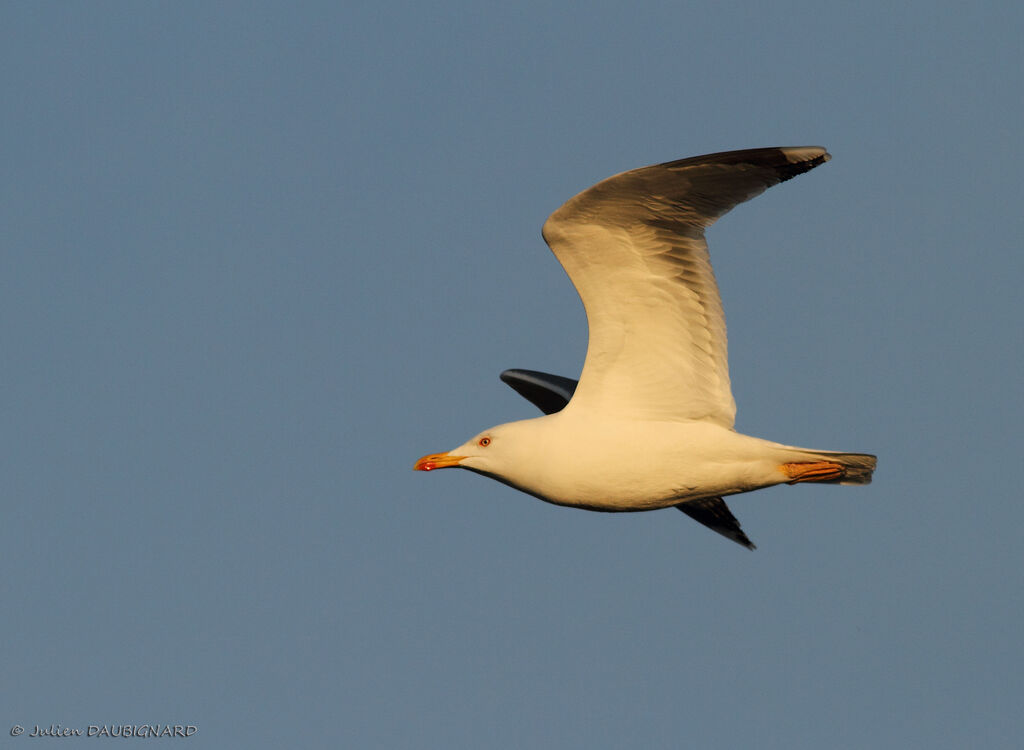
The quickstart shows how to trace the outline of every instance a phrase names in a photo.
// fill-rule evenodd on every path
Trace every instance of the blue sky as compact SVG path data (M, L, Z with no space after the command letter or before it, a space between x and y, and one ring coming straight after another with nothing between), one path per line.
M2 656L0 726L194 724L189 747L966 747L1013 747L1022 729L1021 447L1022 103L1021 7L1008 3L594 3L95 3L6 3L0 11L3 95L0 290ZM576 377L585 352L586 322L576 294L539 236L542 220L564 200L602 178L633 167L716 150L805 143L828 146L833 161L736 209L708 233L729 324L730 363L740 431L781 442L880 455L871 487L781 486L730 502L758 549L751 554L672 511L609 516L554 507L467 472L412 473L417 456L454 447L484 427L536 413L496 378L502 368L525 367Z

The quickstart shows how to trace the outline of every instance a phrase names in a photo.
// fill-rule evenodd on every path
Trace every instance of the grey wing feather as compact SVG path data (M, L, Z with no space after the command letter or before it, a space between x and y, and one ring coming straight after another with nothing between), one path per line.
M577 384L576 380L543 372L521 369L510 369L501 373L500 379L546 414L552 414L562 410L571 399Z

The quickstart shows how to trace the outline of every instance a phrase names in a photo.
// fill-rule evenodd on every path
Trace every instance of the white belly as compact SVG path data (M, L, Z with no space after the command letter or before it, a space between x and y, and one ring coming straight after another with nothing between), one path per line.
M530 472L521 482L512 477L504 478L512 485L551 503L607 511L646 510L670 506L686 500L735 494L781 483L788 478L779 468L787 447L743 435L711 423L701 422L625 422L580 424L576 418L554 430L536 457Z

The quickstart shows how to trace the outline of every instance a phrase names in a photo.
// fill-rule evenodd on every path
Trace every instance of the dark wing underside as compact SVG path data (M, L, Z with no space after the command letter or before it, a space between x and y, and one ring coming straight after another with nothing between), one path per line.
M573 379L532 370L518 369L510 369L500 373L500 379L511 387L518 393L536 406L545 414L549 415L560 411L567 405L575 390L577 382Z
M546 414L556 413L566 406L574 393L578 381L572 379L537 371L518 369L510 369L501 373L500 379ZM716 497L690 501L675 506L697 522L751 550L757 548L742 530L739 523L722 498Z
M754 545L742 530L739 523L722 498L717 497L688 501L675 506L693 519L720 534L751 550L756 549Z

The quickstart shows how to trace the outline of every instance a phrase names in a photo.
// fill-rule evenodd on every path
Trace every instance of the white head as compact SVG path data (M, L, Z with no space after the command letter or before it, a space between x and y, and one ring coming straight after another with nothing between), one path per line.
M525 480L529 477L543 446L537 444L536 423L545 418L541 418L508 423L493 427L480 433L460 446L446 453L432 454L420 458L414 466L414 470L428 471L444 468L463 468L491 477L519 488L523 488Z

